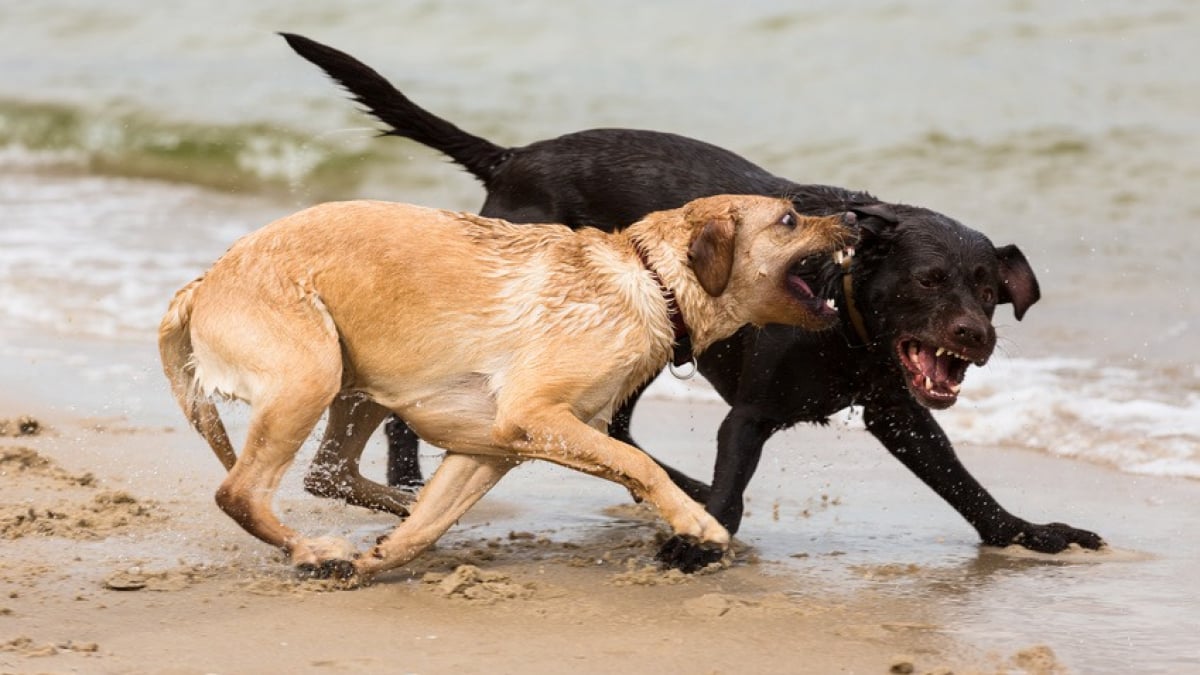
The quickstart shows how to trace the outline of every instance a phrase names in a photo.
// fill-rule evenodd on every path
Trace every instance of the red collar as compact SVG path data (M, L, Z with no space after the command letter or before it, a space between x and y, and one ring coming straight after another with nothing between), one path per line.
M634 242L634 248L641 263L657 284L667 304L668 313L674 330L674 348L672 363L676 366L681 366L695 360L692 350L690 334L679 307L674 292L664 284L659 275L649 263L643 250L640 245Z

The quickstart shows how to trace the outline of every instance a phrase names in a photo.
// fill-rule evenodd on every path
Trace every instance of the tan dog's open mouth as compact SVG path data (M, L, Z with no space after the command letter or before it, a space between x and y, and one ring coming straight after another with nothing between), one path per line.
M838 320L838 309L835 301L831 298L824 298L816 294L805 278L814 279L818 271L831 254L835 262L840 265L854 256L854 247L843 247L831 252L825 252L804 257L789 266L786 276L785 285L790 294L805 310L822 329L832 327Z

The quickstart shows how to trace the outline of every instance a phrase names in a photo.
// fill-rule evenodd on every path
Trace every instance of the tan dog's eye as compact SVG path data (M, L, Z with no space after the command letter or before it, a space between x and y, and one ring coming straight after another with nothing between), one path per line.
M793 212L786 212L781 218L779 222L781 224L789 229L794 229L796 225L796 220L795 216Z

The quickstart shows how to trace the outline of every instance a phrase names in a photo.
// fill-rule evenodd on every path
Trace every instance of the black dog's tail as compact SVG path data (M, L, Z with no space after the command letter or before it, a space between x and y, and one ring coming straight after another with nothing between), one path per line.
M497 167L506 157L509 150L465 131L416 105L376 71L347 54L299 35L288 33L279 33L298 54L319 67L352 95L354 100L365 106L371 114L391 128L383 134L405 137L440 151L465 168L486 185Z

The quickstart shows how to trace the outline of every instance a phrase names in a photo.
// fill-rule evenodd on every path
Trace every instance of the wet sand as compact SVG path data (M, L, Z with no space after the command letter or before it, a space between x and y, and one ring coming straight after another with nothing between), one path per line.
M1103 468L1002 448L962 447L962 458L1009 509L1035 520L1061 520L1100 531L1114 546L1106 552L1042 556L979 547L967 525L853 424L792 430L773 438L753 486L736 558L728 568L690 577L657 569L652 555L665 527L617 486L547 465L528 465L513 472L431 551L407 567L352 592L295 579L278 556L219 512L211 498L223 471L199 437L172 415L165 388L152 373L135 367L123 386L78 380L47 358L15 357L2 370L0 457L0 672L199 673L282 672L647 672L758 673L1183 672L1200 669L1200 657L1186 636L1200 612L1194 576L1200 503L1195 482L1130 476ZM704 476L710 469L713 436L725 408L711 403L649 400L634 421L637 438L681 468ZM306 496L293 468L276 505L284 518L308 533L348 535L361 547L395 525L394 518ZM133 415L96 405L106 389L144 402ZM367 449L367 475L381 476L379 439ZM58 398L14 400L13 392L58 390ZM38 421L36 433L22 436L22 415ZM59 378L54 386L27 379L36 373ZM423 457L432 468L438 455L431 449ZM235 437L242 418L231 414Z

